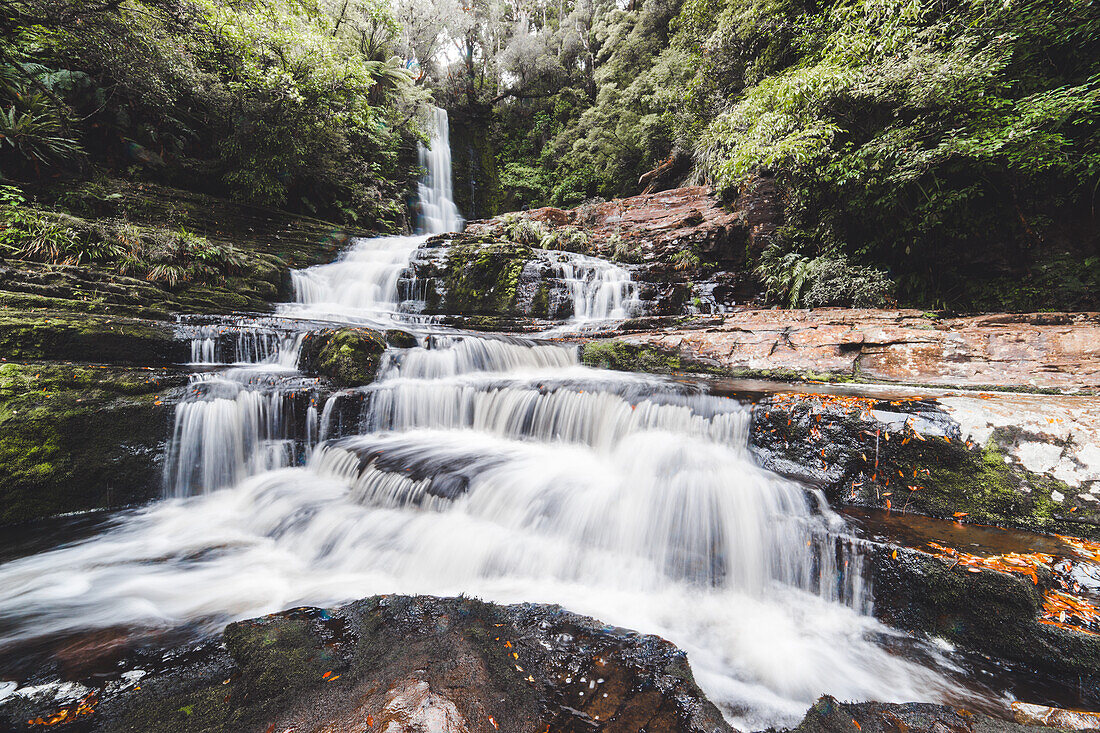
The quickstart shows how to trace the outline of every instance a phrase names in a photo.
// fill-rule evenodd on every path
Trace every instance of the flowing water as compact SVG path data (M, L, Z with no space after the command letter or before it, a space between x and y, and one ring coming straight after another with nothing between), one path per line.
M218 627L228 621L304 604L328 605L378 593L470 594L498 602L552 602L616 625L662 635L686 650L700 685L737 726L747 729L794 722L822 692L846 699L913 700L958 699L965 695L938 649L887 630L868 615L874 598L864 573L861 545L819 494L755 466L747 449L750 412L742 404L664 379L585 368L571 345L459 333L414 323L418 347L387 350L375 384L330 394L295 368L305 324L290 317L411 327L400 282L411 254L424 237L389 237L357 242L338 262L295 273L296 302L285 307L280 319L189 324L197 372L177 413L173 440L165 458L165 499L122 515L95 536L0 565L0 650L34 639L109 628ZM579 281L574 322L620 315L634 295L621 276L597 261ZM427 228L459 225L441 170L443 155L435 146L423 156L431 172L422 199Z

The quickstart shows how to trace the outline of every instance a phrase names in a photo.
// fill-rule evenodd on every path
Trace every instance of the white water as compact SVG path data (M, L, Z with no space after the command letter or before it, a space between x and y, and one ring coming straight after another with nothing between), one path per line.
M426 178L419 184L419 200L421 211L420 230L426 234L461 231L464 222L453 199L451 153L449 141L449 125L447 113L443 108L434 108L432 137L429 148L419 146L419 163L427 172Z
M236 335L198 333L197 361L214 362L218 343L238 343L232 362L259 362L195 376L191 399L178 407L175 441L167 459L166 500L122 516L100 536L0 566L0 647L32 638L109 627L169 627L191 622L214 629L225 622L304 604L330 605L378 593L470 594L498 602L549 601L618 625L664 636L686 650L699 683L736 726L748 729L795 722L820 693L847 699L926 700L961 694L941 673L888 652L876 639L897 636L866 615L871 601L858 549L820 496L755 466L747 450L748 411L739 404L660 379L583 368L573 347L458 335L425 335L418 348L388 351L378 383L316 401L317 384L292 370L301 339L279 338L277 353ZM397 319L396 282L415 237L359 241L340 262L296 273L300 310L337 319L388 322Z
M570 289L574 307L573 322L581 324L597 321L630 317L640 306L636 286L628 270L601 259L575 254L563 253L555 264L555 270Z

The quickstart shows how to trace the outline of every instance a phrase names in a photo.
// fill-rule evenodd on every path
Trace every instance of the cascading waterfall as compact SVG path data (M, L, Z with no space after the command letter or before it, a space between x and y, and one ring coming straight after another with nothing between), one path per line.
M419 163L427 172L425 179L419 184L420 230L425 234L461 231L464 222L453 199L451 153L449 138L449 122L446 110L436 107L433 110L433 127L430 147L419 146Z
M554 265L554 269L570 290L574 307L573 322L583 324L591 321L627 318L639 307L637 288L628 270L601 259L570 253L561 253Z
M791 724L823 692L847 699L932 700L966 694L935 667L946 663L932 644L921 646L921 663L893 653L880 640L901 637L867 616L871 599L860 546L819 494L755 466L747 449L749 410L738 403L662 378L588 369L571 346L455 333L421 332L418 347L387 350L377 382L319 399L321 384L294 371L302 338L237 321L193 333L195 362L233 365L195 374L188 399L178 407L174 437L166 461L166 501L121 515L99 536L0 565L0 649L44 637L100 629L194 625L212 629L228 621L306 604L327 605L379 593L472 594L495 602L547 602L671 640L688 652L697 681L738 728ZM396 283L417 237L361 240L338 262L295 273L297 302L284 311L350 322L393 323L400 311ZM578 319L625 311L634 295L617 274L588 275L572 269L574 279L609 287L577 311ZM452 221L441 182L437 197L425 197L428 222ZM430 171L442 171L445 136L427 158Z
M385 323L401 320L402 306L398 284L408 267L412 253L431 235L462 230L464 222L452 197L452 182L448 119L445 109L434 108L431 147L419 146L420 163L427 173L419 184L420 206L420 234L415 236L395 236L354 240L351 248L336 262L291 272L296 302L282 307L283 314L306 317L346 319L353 318Z

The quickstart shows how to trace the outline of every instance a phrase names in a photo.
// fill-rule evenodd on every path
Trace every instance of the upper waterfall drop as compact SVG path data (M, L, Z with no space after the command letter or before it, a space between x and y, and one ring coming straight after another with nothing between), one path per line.
M419 163L427 172L425 177L419 184L420 221L419 230L421 234L435 234L462 231L464 220L453 200L451 151L449 140L449 122L446 110L434 106L432 115L433 127L430 147L419 145Z

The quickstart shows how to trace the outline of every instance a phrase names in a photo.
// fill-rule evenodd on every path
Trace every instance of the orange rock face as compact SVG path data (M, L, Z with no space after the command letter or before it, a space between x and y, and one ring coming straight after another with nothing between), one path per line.
M1001 314L947 319L930 318L915 310L826 309L810 310L776 310L748 309L712 318L705 327L635 333L622 337L625 342L676 352L683 359L698 361L733 370L771 370L842 374L889 382L966 387L991 386L1100 389L1100 313Z

